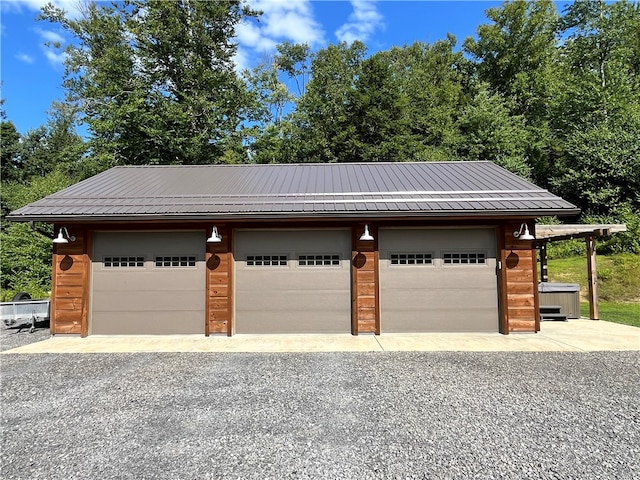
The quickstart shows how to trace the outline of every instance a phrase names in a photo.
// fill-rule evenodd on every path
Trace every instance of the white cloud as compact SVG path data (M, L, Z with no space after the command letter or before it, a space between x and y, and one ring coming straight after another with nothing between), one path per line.
M37 28L35 30L45 42L64 44L65 40L63 36L55 32L48 30L41 29Z
M242 72L252 67L254 62L252 62L249 53L249 49L238 49L234 57L235 69L238 72Z
M349 44L356 40L365 42L378 28L384 28L383 17L377 9L375 1L367 0L350 0L354 11L349 17L348 22L343 25L335 32L338 39Z
M50 49L44 49L43 52L45 56L52 65L56 68L60 68L63 64L66 58L66 52L56 52Z
M21 53L16 55L15 54L15 58L25 63L31 64L34 63L35 59L31 56L27 54Z
M248 20L236 27L236 39L239 45L236 61L238 69L251 67L251 59L258 57L260 53L275 52L276 45L284 41L289 41L293 43L306 43L313 47L324 43L324 30L314 17L311 0L249 0L248 4L250 8L263 12L258 21Z
M40 11L42 7L48 3L52 3L56 6L65 10L70 18L77 19L81 14L81 5L84 0L2 0L0 3L2 5L2 9L11 12L20 12L24 9Z
M34 30L41 38L45 42L41 46L44 55L52 66L57 69L61 68L67 55L60 49L64 48L65 38L61 35L53 31L37 28ZM54 44L52 45L46 45L48 44Z
M238 42L242 47L254 49L260 51L270 51L274 50L277 43L275 40L264 35L256 25L244 22L246 23L241 24L236 27L236 38Z

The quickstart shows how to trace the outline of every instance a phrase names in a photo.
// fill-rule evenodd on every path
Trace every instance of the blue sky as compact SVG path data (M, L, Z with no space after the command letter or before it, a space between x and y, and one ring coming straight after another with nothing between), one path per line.
M237 39L240 47L236 60L239 67L252 67L267 54L275 52L275 45L283 41L307 43L315 50L340 41L362 40L368 47L370 53L419 41L430 43L444 39L449 32L457 36L459 46L467 36L475 35L477 26L488 22L484 14L485 10L501 3L493 1L376 1L366 0L336 1L281 0L249 0L251 6L264 12L260 22L242 25L237 28ZM45 123L51 102L64 98L62 83L64 54L44 46L46 41L58 41L66 45L70 40L60 28L49 23L36 21L39 9L48 0L0 0L1 28L1 65L2 95L7 118L15 124L19 132L24 133ZM77 15L77 0L53 0L72 15Z

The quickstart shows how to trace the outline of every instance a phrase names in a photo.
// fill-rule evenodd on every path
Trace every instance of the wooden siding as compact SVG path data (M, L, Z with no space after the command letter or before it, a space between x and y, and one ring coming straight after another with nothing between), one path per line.
M369 223L369 230L374 239L373 241L361 241L360 237L364 230L364 224L358 224L352 230L352 241L353 245L352 260L352 334L357 335L361 333L371 333L380 334L379 278L378 229Z
M52 334L78 334L84 337L88 335L88 326L90 271L91 261L89 253L90 249L90 239L86 231L75 228L69 228L69 234L76 237L75 241L64 244L54 244L52 279L51 321L50 326ZM55 232L61 227L56 225Z
M218 226L218 231L222 238L222 243L207 243L206 264L207 268L206 289L206 312L205 335L224 333L230 337L234 332L233 317L233 281L234 259L232 248L232 230L224 226ZM212 232L208 231L208 236Z
M513 236L513 232L519 230L521 223L510 222L505 224L502 230L502 236L501 261L502 265L501 292L501 333L520 332L539 332L539 306L537 282L537 263L536 250L533 241L518 240ZM528 222L529 231L534 231L532 222Z

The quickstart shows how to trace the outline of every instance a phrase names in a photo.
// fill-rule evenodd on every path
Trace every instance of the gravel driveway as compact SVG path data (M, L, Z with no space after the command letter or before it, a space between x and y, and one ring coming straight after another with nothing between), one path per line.
M640 402L637 352L569 353L496 353L379 352L369 353L244 354L217 353L2 355L2 479L198 479L221 478L248 479L425 479L534 479L640 479Z

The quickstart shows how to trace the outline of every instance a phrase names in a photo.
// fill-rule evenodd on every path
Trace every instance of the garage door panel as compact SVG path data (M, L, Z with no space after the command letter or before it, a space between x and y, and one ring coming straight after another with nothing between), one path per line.
M235 281L236 333L346 333L350 331L350 311L351 305L350 282L350 232L345 230L326 231L320 230L304 231L240 231L235 234L236 277ZM278 257L276 265L255 265L260 261L270 261L277 256L287 257L283 265ZM306 260L307 265L301 265L299 259L302 254ZM324 266L321 261L328 258L330 263Z
M155 334L178 333L204 333L206 267L205 262L205 231L191 231L187 232L98 232L94 234L92 277L93 290L90 323L90 334Z
M390 333L425 332L495 332L496 328L492 325L484 324L479 324L475 319L478 315L478 311L473 308L460 308L455 312L451 312L450 308L435 308L423 312L423 316L419 319L419 324L416 320L415 312L411 311L403 312L398 312L396 317L393 322L385 326L385 332ZM423 329L417 329L416 325L422 325Z
M203 323L202 312L196 312L180 311L179 314L173 311L159 311L155 310L145 311L134 311L127 310L119 312L114 311L94 313L92 319L100 328L92 333L105 335L112 334L171 334L200 333L204 331L202 324Z
M380 229L380 276L381 330L385 332L473 331L498 331L497 288L495 231L491 229L426 229Z
M94 311L157 311L161 308L164 311L203 311L205 304L202 292L193 290L175 291L170 291L170 297L166 296L169 292L159 291L140 292L132 291L110 291L106 290L94 300Z
M200 278L193 278L205 274L203 269L199 269L199 273L193 272L186 274L181 274L173 275L169 272L127 272L123 273L117 272L98 272L94 273L94 280L105 286L101 291L109 291L146 290L164 291L171 292L177 290L186 290L199 289L202 283Z

